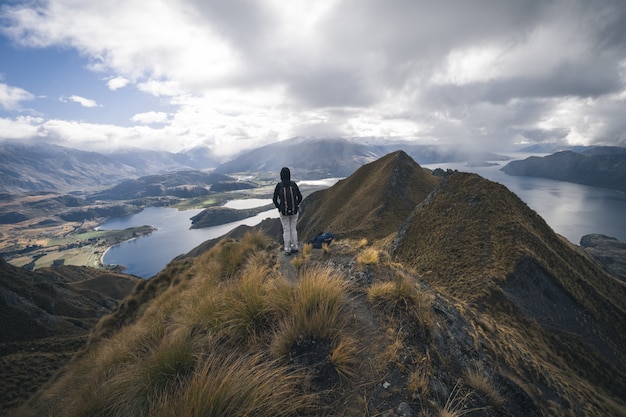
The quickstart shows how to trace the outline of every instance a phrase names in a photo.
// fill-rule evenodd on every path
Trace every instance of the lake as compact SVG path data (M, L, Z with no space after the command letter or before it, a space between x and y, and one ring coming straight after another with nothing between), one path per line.
M477 173L483 177L504 185L519 196L529 207L537 212L556 232L578 245L582 236L597 232L626 242L626 195L617 191L539 178L510 176L499 170L506 163L488 167L468 167L461 163L422 165L428 168L456 169L460 171ZM278 212L273 209L244 220L223 225L200 229L189 229L191 223L190 218L202 210L179 211L175 209L149 207L138 213L127 217L110 219L102 225L102 229L122 229L135 226L150 225L158 229L150 235L132 240L110 248L103 257L103 263L125 265L127 272L147 279L159 272L175 257L185 253L207 240L220 237L241 224L252 226L267 218L278 218ZM258 207L271 203L269 199L232 200L225 206L238 209ZM339 179L335 179L314 183L330 186Z
M139 213L123 217L109 219L99 227L103 230L117 230L144 225L149 225L158 229L149 235L131 240L112 247L104 254L102 261L105 264L124 265L126 273L148 278L159 272L174 258L189 251L207 240L218 238L238 226L243 225L253 226L268 218L278 218L278 213L277 209L268 210L250 218L218 226L190 230L191 222L190 218L202 211L201 209L180 211L174 208L154 207L148 207ZM247 200L234 200L225 204L226 207L241 209L259 207L271 203L271 199L251 199Z

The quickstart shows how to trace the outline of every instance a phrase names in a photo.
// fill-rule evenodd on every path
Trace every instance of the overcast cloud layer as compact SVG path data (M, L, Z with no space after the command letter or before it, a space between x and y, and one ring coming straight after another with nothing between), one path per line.
M51 100L22 78L13 84L10 62L0 61L0 138L36 138L82 148L100 148L126 145L175 150L206 144L222 155L296 136L386 138L507 150L513 144L549 141L576 144L608 144L626 146L626 2L622 0L429 0L268 0L260 1L238 0L53 0L10 2L0 7L0 32L14 53L72 50L80 55L75 65L96 75L92 86L73 84L70 70L61 84L68 90L53 99L67 112L46 110L40 103ZM33 75L47 81L48 72L43 68Z

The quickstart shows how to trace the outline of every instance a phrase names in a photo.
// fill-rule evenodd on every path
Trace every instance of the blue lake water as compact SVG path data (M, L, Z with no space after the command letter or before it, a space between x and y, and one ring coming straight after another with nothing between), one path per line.
M191 223L190 218L203 210L189 210L181 211L174 208L148 207L139 213L123 217L110 219L101 225L99 229L108 230L116 230L145 225L149 225L158 229L150 235L124 242L109 249L103 257L103 263L108 264L122 265L126 267L125 272L145 278L149 278L159 272L174 258L189 251L204 242L221 236L240 225L255 225L267 218L277 218L279 213L275 209L263 212L255 216L239 221L217 226L198 229L190 229ZM271 203L271 200L261 199L236 200L226 204L227 207L240 209L257 207Z
M456 169L460 171L474 172L488 179L504 185L519 196L529 207L537 212L555 231L575 244L579 244L581 237L586 234L600 233L626 242L626 195L617 191L539 178L510 176L499 170L504 164L488 167L468 167L461 163L423 165L428 168ZM120 244L109 249L103 259L103 263L125 265L127 273L146 278L151 277L161 270L175 257L185 253L207 240L220 237L241 224L256 225L266 218L276 218L279 214L274 209L244 220L219 226L200 229L189 229L191 223L190 218L202 210L179 211L172 208L157 208L151 207L131 216L111 219L102 225L103 229L122 229L135 226L150 225L158 229L150 235ZM272 201L264 199L253 199L249 200L235 200L228 203L228 207L240 209L262 206ZM335 183L337 179L328 181L329 186Z

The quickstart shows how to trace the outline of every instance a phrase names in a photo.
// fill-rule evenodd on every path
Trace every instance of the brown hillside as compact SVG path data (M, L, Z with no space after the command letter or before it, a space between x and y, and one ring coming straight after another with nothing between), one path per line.
M541 326L530 337L539 337L545 344L547 354L559 357L559 366L585 374L580 368L583 364L600 369L611 377L593 376L592 382L622 395L626 393L626 382L623 365L626 361L626 286L600 266L581 250L554 233L542 219L513 193L501 185L484 179L474 174L454 173L446 178L432 195L417 208L395 242L395 255L400 262L414 268L431 284L458 298L498 315L503 320L516 322L516 327L523 323L537 323Z
M76 352L84 346L89 332L102 316L110 313L124 297L128 295L139 280L135 277L82 267L71 267L45 268L34 272L15 267L0 258L0 381L0 415L6 415L13 408L22 402L49 379L58 369L65 365Z
M364 165L348 178L340 181L331 188L316 192L307 197L303 203L301 216L298 224L301 240L307 240L322 231L329 231L339 237L347 237L375 239L385 237L395 232L415 207L420 202L433 190L439 181L430 171L422 168L402 150L387 155L374 162Z

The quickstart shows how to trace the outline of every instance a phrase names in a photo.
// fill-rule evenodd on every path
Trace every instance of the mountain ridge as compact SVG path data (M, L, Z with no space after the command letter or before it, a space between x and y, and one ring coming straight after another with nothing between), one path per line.
M333 187L315 192L304 200L299 221L299 227L303 236L311 237L322 231L331 231L339 237L362 237L377 239L387 236L399 227L398 220L406 217L417 203L424 199L435 187L439 179L421 167L403 151L396 151L385 156L372 163L363 165L349 177L336 183Z

